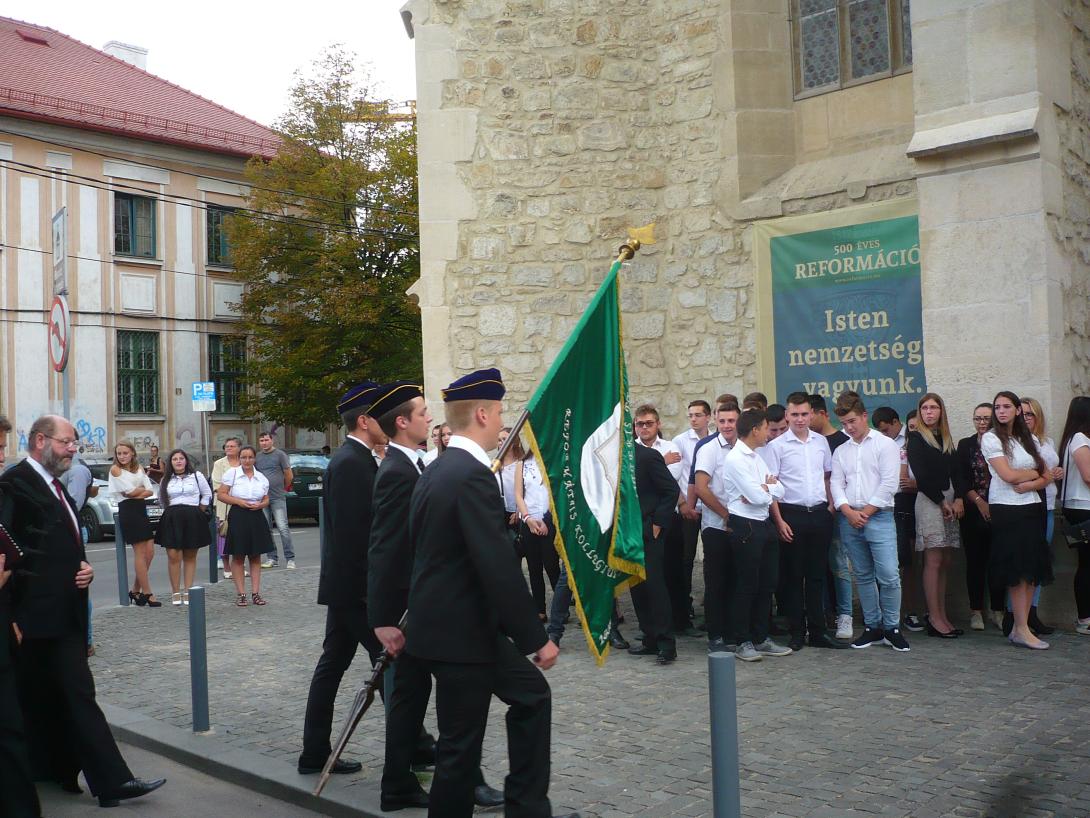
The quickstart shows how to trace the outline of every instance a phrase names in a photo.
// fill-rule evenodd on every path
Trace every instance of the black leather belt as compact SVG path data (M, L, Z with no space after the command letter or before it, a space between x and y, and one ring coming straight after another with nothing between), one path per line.
M820 511L828 511L828 503L822 503L809 507L793 504L789 504L781 502L779 505L781 509L785 509L808 513L814 513Z

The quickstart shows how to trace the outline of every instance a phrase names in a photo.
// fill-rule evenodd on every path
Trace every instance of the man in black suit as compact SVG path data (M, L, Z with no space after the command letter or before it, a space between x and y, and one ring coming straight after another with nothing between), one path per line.
M387 454L377 473L373 499L373 519L368 560L368 620L382 643L399 654L393 669L393 683L387 693L387 710L385 760L381 789L381 808L386 811L409 807L428 807L428 796L412 773L413 748L423 730L423 721L432 687L430 674L416 658L401 650L405 641L398 625L407 607L414 553L409 538L410 497L424 466L420 446L425 445L431 420L420 385L404 381L384 385L370 412L389 439ZM475 771L474 803L478 806L502 806L504 794L486 785L479 768Z
M385 437L367 411L377 395L378 383L366 381L349 390L340 400L337 407L347 433L346 439L331 458L324 477L325 536L321 545L321 564L317 603L328 607L322 655L318 661L311 681L304 724L303 749L296 766L300 774L320 773L331 752L331 734L334 705L339 685L360 644L364 647L373 664L383 648L368 625L367 602L367 551L372 519L372 494L378 463L373 451L374 444L385 442ZM355 773L363 767L359 761L340 758L331 771L335 773Z
M405 647L435 678L439 735L435 775L430 796L429 818L467 818L472 814L474 771L478 767L489 706L493 694L508 704L507 723L510 770L504 786L506 817L541 818L550 814L548 791L550 763L551 693L541 672L554 664L559 650L548 641L503 526L503 501L486 451L496 446L503 423L500 402L505 391L498 370L488 369L465 376L443 390L447 422L454 434L447 449L419 478L410 503L410 540L415 551Z
M642 513L646 580L631 588L631 594L644 637L642 646L629 648L629 653L636 655L658 655L657 662L664 665L676 660L676 643L671 628L671 613L670 600L665 580L664 535L674 519L674 509L678 501L678 485L668 470L663 457L659 452L645 445L636 445L634 449L635 459L635 482Z
M15 575L12 588L14 621L22 640L17 659L18 685L25 721L35 727L28 736L33 764L71 791L79 792L76 778L81 768L90 789L103 807L116 806L121 800L143 796L166 783L163 779L147 782L134 778L120 753L95 698L94 683L87 661L87 589L95 574L86 559L74 504L57 479L70 467L77 445L75 428L63 417L48 415L34 421L27 436L28 457L0 476L0 490L10 501L11 520L4 522L14 540L26 550L26 570Z

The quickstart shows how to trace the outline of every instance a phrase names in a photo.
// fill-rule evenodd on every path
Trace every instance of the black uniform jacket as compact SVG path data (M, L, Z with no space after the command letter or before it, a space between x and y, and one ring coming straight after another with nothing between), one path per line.
M651 537L653 524L665 530L674 520L673 513L679 498L679 486L670 473L660 452L646 446L638 444L634 447L635 457L635 482L643 520L643 534L646 539Z
M370 627L397 626L407 605L409 588L411 584L414 555L409 535L410 506L412 494L420 476L417 466L399 449L389 445L386 456L378 470L373 494L373 518L368 559L368 615Z
M332 456L323 480L324 492L325 535L321 544L321 565L317 603L337 607L365 606L367 597L368 548L372 521L372 494L378 467L370 449L354 439L347 439Z
M2 521L14 539L27 554L10 581L13 620L17 623L26 638L55 638L74 633L87 633L87 589L76 589L75 576L86 557L84 546L54 492L25 459L6 471L0 478L0 491L5 495L4 514L10 518ZM75 504L62 487L64 499L76 514Z
M495 475L469 452L452 447L428 467L418 481L411 500L410 536L415 552L405 649L418 658L459 663L488 663L496 660L498 634L507 635L524 656L535 652L545 644L546 636L504 527L503 503Z

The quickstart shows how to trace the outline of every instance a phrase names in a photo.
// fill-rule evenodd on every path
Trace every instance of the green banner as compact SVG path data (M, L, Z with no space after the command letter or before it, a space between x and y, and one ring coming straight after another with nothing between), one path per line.
M631 583L645 577L641 517L634 476L634 439L621 337L617 261L527 406L525 429L549 489L551 510L557 531L557 547L564 562L589 647L600 665L607 656L614 596Z

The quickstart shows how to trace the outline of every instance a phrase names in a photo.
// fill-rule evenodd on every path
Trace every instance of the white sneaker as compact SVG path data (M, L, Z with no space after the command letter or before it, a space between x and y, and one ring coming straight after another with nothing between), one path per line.
M837 639L847 640L851 640L854 634L853 627L853 620L851 615L837 615L837 627L835 635Z
M970 624L970 629L977 631L983 631L985 628L982 613L978 611L973 611L971 615Z
M286 569L292 570L296 568L296 564L293 559L289 559L286 563Z
M991 618L996 628L1001 631L1003 630L1003 626L1004 614L1002 611L991 611Z
M261 563L261 567L266 569L274 567L276 564L273 560L269 558L264 558Z
M1090 621L1084 622L1080 620L1076 622L1075 629L1077 634L1090 636Z
M232 577L232 572L229 570L224 569L223 573L225 579L231 579Z

